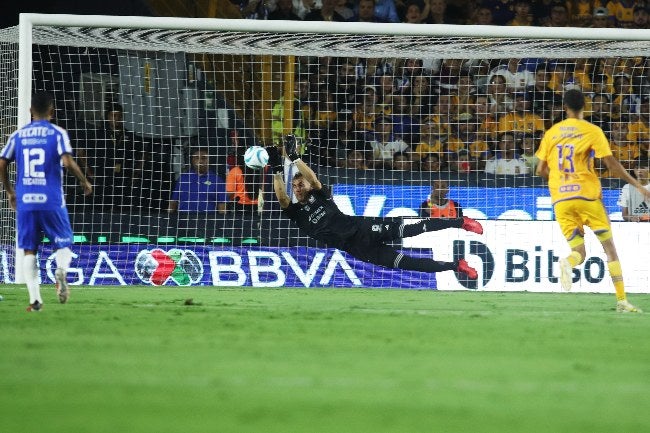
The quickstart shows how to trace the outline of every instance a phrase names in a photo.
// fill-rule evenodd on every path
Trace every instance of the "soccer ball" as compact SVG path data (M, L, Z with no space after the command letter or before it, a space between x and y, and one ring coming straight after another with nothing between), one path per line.
M252 169L258 170L263 168L267 165L269 158L268 153L264 147L258 146L251 146L245 151L244 158L244 162L246 166Z

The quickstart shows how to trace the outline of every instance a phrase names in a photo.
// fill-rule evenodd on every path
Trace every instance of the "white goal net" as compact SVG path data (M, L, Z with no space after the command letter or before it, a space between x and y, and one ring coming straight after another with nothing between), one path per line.
M72 284L123 284L318 287L367 287L512 290L554 290L559 273L556 262L566 247L554 222L547 186L534 173L536 147L545 129L562 117L561 95L565 89L579 86L588 97L586 116L605 130L619 159L631 170L648 159L650 104L650 43L645 33L616 29L525 29L488 27L391 24L278 22L157 18L24 15L27 64L19 67L19 28L0 30L0 108L4 138L26 120L30 92L45 89L56 97L56 123L69 131L77 160L96 188L92 196L85 197L73 176L67 175L65 189L75 237ZM272 146L288 133L298 136L302 157L331 189L339 206L345 213L367 217L403 218L412 223L423 217L446 216L445 197L451 198L464 215L481 219L487 231L482 237L455 229L422 235L393 244L407 254L449 261L465 256L481 272L477 283L457 278L453 272L435 275L386 269L364 263L303 236L279 210L268 171L252 171L243 165L243 152L251 145ZM598 166L604 188L603 199L621 242L648 245L650 225L623 223L619 195L622 184ZM610 291L603 254L596 247L576 275L578 291ZM15 217L3 199L1 243L4 282L12 282L15 250ZM631 291L648 288L648 273L642 259L624 256L623 265L628 275L635 274ZM41 279L52 282L51 245L46 238L40 255ZM638 203L632 207L644 219L649 211ZM284 176L290 180L292 167L287 163Z

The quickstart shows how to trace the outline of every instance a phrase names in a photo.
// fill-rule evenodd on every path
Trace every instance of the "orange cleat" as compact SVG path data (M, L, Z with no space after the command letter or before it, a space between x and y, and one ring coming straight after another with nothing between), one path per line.
M468 217L464 216L466 217L463 217L463 222L461 228L467 231L473 232L479 234L483 234L483 228L481 224L477 221Z
M460 259L458 262L456 270L458 272L466 274L470 279L474 280L478 278L478 273L475 269L470 266L469 265L465 259Z

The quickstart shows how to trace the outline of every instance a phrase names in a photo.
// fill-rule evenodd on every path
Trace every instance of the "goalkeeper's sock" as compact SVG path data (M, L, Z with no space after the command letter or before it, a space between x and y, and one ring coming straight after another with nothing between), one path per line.
M625 291L621 265L619 260L615 260L617 261L608 262L608 267L610 274L616 293L616 297L617 301L622 301L626 299L626 295Z
M41 304L43 302L41 297L40 288L38 277L38 270L36 266L36 256L33 254L26 254L24 257L22 262L23 274L30 298L30 305L37 301Z
M432 273L456 269L456 264L452 262L440 262L426 258L417 258L401 254L399 254L395 260L394 267L399 269L426 272Z
M581 263L582 263L583 259L582 255L578 252L576 251L572 251L570 255L567 258L572 268L575 267Z
M460 228L463 223L463 218L457 218L448 219L444 218L428 218L419 223L413 224L403 224L400 231L403 238L415 236L427 232L442 230L448 228Z

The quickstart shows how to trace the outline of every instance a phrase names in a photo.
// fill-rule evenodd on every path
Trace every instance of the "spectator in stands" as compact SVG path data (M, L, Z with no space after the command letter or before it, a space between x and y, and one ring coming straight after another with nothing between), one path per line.
M244 164L243 158L243 154L238 154L236 160L237 165L230 168L226 178L226 191L228 198L231 202L235 211L250 214L258 211L258 197L261 192L263 172L250 169Z
M482 7L487 8L491 11L492 16L492 20L495 25L505 25L514 18L514 0L482 0L481 3Z
M336 3L335 10L339 15L343 17L345 21L349 21L353 19L354 17L354 12L349 6L348 8L348 4L347 0L336 0Z
M538 133L524 133L521 138L521 157L525 163L528 168L528 172L531 174L535 173L537 165L539 162L539 158L535 154L538 148L541 137Z
M292 133L302 141L306 140L307 136L307 128L312 115L309 97L309 80L307 75L301 73L294 82L293 119L293 126ZM272 110L272 136L275 143L279 142L284 132L285 101L283 96L274 103Z
M478 125L477 132L481 139L489 143L493 141L497 136L498 122L495 114L490 112L490 106L489 95L478 93L474 95L473 112Z
M380 18L375 15L375 7L376 3L375 0L359 0L358 10L355 19L352 21L363 22L374 22L378 23L381 22L385 22Z
M601 128L604 132L609 133L611 130L610 105L610 95L603 93L597 93L592 97L591 112L587 119L591 123Z
M238 1L240 9L241 17L245 19L250 19L263 20L267 19L270 12L269 8L266 1L262 0L241 0Z
M359 150L351 150L348 154L342 166L346 168L350 168L360 170L367 170L368 168L367 161L363 152Z
M516 140L516 135L511 132L505 132L500 135L498 142L498 148L495 156L491 158L486 162L485 173L489 174L504 175L516 175L529 174L527 166L525 162L519 155L519 146Z
M632 26L634 14L634 8L637 3L637 0L611 0L607 2L606 6L610 14L615 19L615 27L622 28L627 28Z
M489 78L487 90L490 103L490 113L494 115L496 118L508 112L512 109L512 100L510 96L510 92L507 86L506 78L503 73L495 73Z
M269 13L268 18L270 20L298 20L302 19L294 12L293 0L277 0L277 8L273 12Z
M446 143L448 136L441 128L439 123L432 121L428 121L422 125L420 129L420 136L418 144L415 147L415 151L412 158L416 161L424 159L428 155L432 153L440 154L444 151L444 147L443 143Z
M531 105L532 111L542 117L546 117L547 107L548 102L553 98L554 94L553 90L548 87L548 84L550 80L550 73L545 62L537 65L535 72L535 81L534 85L530 91Z
M413 164L411 160L411 156L407 152L401 151L403 152L397 152L393 155L393 159L391 169L398 171L411 171L413 168Z
M648 29L649 23L649 18L648 9L643 5L638 5L634 7L633 17L633 21L630 28L641 29Z
M375 132L369 144L372 150L372 158L371 163L373 168L391 168L394 154L398 152L410 152L410 148L405 141L393 135L391 119L387 116L379 116L375 122Z
M616 159L620 161L621 165L630 171L633 168L634 162L640 155L640 150L638 144L632 141L631 137L629 135L628 123L625 116L620 119L612 123L612 129L609 136L612 153ZM610 177L608 172L606 177Z
M375 0L374 15L379 22L388 22L395 23L400 22L396 7L394 0Z
M305 15L304 20L307 21L321 21L338 22L342 22L346 19L335 10L337 0L322 0L322 7L317 9L313 9Z
M481 5L476 10L469 24L482 25L494 25L492 12L490 8L485 6Z
M650 143L650 94L644 94L641 98L641 102L639 107L639 111L637 114L628 126L631 139L639 146L641 157L647 157Z
M344 58L338 67L336 78L336 84L333 93L336 98L338 110L353 110L355 105L357 102L357 87L356 64L350 59Z
M443 167L440 154L438 153L427 153L420 159L419 164L420 171L424 172L437 173L442 171Z
M473 166L482 170L486 160L490 157L490 146L485 138L484 134L479 134L477 130L479 125L475 116L470 113L461 113L454 124L455 136L463 143L462 147L459 145L456 150L464 149L468 151Z
M363 131L366 133L372 133L375 129L375 121L378 116L390 114L390 106L386 106L378 103L378 98L376 86L366 85L363 89L363 94L361 103L356 108L354 115L354 120L357 130Z
M592 21L592 12L594 3L600 4L600 1L588 0L571 0L566 3L569 7L569 21L573 27L589 27Z
M424 118L430 114L434 105L435 97L432 92L429 77L422 74L413 76L409 97L409 104L411 108L411 114L421 123Z
M413 141L418 139L419 133L419 122L411 113L411 108L408 96L401 94L394 95L391 113L390 117L393 124L393 132L395 136L401 138L410 145Z
M385 106L391 106L393 103L393 95L397 92L396 81L393 75L389 73L383 73L375 77L375 81L376 83L375 88L377 91L377 99L379 103Z
M423 12L423 21L428 24L450 24L451 21L447 13L447 0L424 0L425 6Z
M617 118L616 114L620 117L628 115L630 113L636 113L638 104L640 100L639 96L633 93L633 89L631 85L631 77L625 73L618 73L613 76L613 86L614 92L612 96L612 108L614 112L613 119Z
M450 164L451 170L462 174L466 174L471 172L475 170L475 165L476 161L472 160L470 153L467 149L461 149L454 153L450 159Z
M622 216L625 221L640 222L650 222L650 209L647 202L637 191L633 185L627 184L623 186L617 202L621 208ZM639 182L645 189L650 190L650 165L648 159L641 158L635 161L634 170L634 175Z
M190 160L190 170L183 173L178 178L169 203L168 208L168 213L181 212L218 212L222 214L226 213L226 205L228 201L225 189L225 183L223 179L209 169L209 159L208 152L200 148L196 148L191 151Z
M422 17L423 13L423 3L419 0L409 0L405 5L406 8L402 22L406 23L415 24L421 24L423 19Z
M420 205L419 216L423 218L458 218L463 217L463 213L462 206L457 202L449 198L449 189L448 180L433 180L431 192L425 201Z
M595 8L592 16L591 23L588 27L595 28L608 28L613 26L612 19L611 19L609 10L605 7L598 7Z
M531 12L531 6L529 0L516 0L514 3L514 10L515 14L513 18L509 21L508 21L507 25L512 26L531 26L533 22L533 16Z
M519 132L526 132L530 133L540 131L544 131L545 127L543 118L533 112L530 107L530 97L528 92L522 91L516 91L514 95L513 110L500 118L498 124L498 132L502 133L510 131Z
M566 3L558 1L551 5L548 23L544 26L553 27L566 27L570 25L569 14Z
M89 175L95 185L95 200L107 211L119 211L124 208L131 210L131 205L139 205L139 199L142 195L140 187L147 187L143 183L143 173L145 155L148 160L155 156L151 152L145 153L142 140L126 129L124 125L124 111L121 105L117 103L110 103L105 110L105 117L104 128L98 133L96 142L93 149L89 149L88 161L89 165Z

